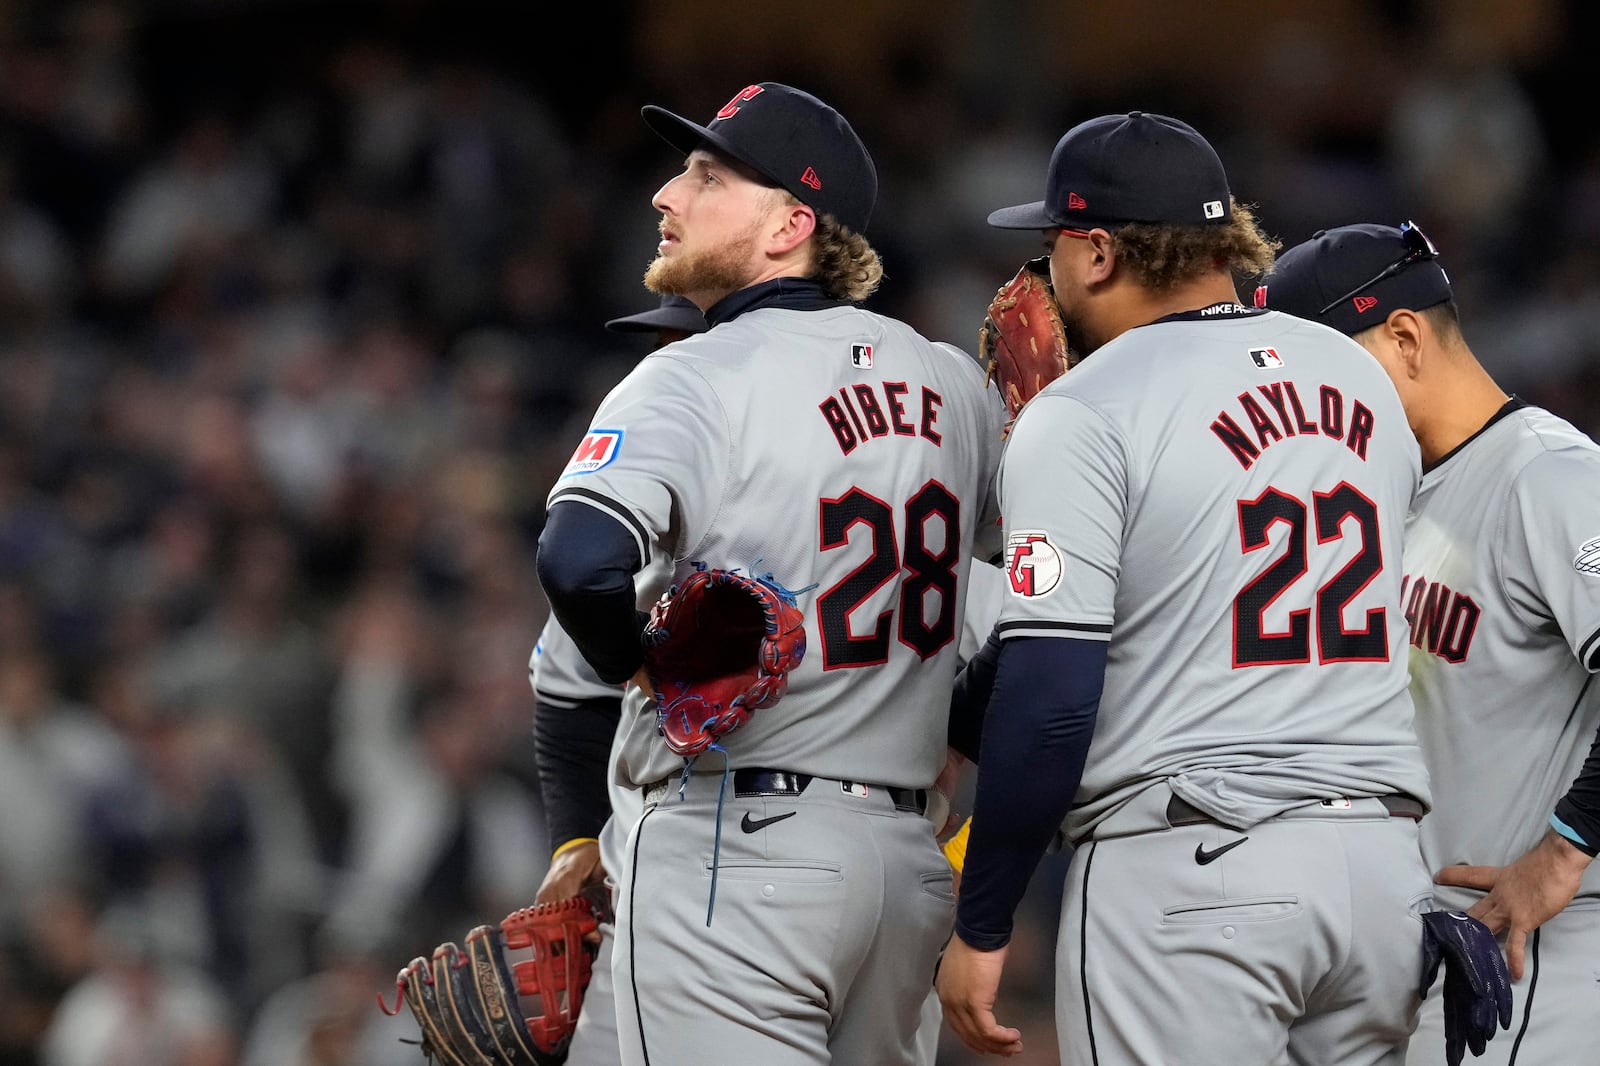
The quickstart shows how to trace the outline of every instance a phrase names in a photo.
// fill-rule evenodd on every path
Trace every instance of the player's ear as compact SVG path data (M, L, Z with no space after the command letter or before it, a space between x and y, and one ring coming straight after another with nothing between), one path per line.
M769 236L769 251L777 256L787 254L811 237L816 228L816 219L812 208L793 200L782 205L774 217L775 224Z
M1114 269L1116 259L1113 235L1105 229L1097 228L1090 232L1086 239L1092 253L1086 267L1086 281L1092 284L1103 282L1109 279Z
M1394 349L1395 361L1410 379L1416 379L1422 371L1432 336L1421 316L1409 309L1399 309L1390 313L1385 323L1385 331Z

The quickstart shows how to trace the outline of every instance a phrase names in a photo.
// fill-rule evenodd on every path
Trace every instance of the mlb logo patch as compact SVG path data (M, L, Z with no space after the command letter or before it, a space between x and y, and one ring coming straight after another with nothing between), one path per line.
M859 369L867 369L873 366L873 350L871 344L858 344L851 345L851 359L853 366Z
M1222 202L1218 200L1204 202L1203 209L1205 219L1217 219L1223 217L1224 209Z
M564 477L594 472L610 464L619 452L623 437L623 430L594 429L587 434L577 448L560 477Z
M858 797L867 797L869 794L869 790L866 784L848 781L842 781L841 784L843 793Z
M1252 361L1258 368L1265 369L1279 368L1283 366L1283 360L1273 348L1257 348L1249 350L1249 355Z

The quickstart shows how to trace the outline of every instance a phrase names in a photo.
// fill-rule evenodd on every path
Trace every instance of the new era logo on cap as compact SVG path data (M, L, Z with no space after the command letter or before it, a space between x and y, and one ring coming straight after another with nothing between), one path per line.
M1375 297L1367 296L1355 296L1352 301L1357 313L1364 313L1377 305L1378 301Z
M1069 193L1067 206L1069 210L1083 210L1087 208L1087 202L1078 194L1073 192Z
M821 190L822 186L821 180L813 168L808 166L799 179L802 183L815 190Z

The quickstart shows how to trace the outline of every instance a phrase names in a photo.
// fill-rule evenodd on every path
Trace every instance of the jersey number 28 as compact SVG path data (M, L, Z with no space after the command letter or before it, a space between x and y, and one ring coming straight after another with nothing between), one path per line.
M1314 598L1317 662L1387 661L1389 657L1385 609L1376 607L1366 613L1364 630L1346 629L1344 617L1347 607L1383 569L1377 506L1345 481L1329 493L1314 493L1312 506L1274 488L1254 500L1238 502L1238 516L1242 551L1247 555L1268 546L1268 531L1279 522L1289 527L1282 553L1236 595L1233 610L1233 667L1311 662L1312 608L1290 609L1288 632L1265 633L1263 616L1268 607L1289 591L1308 571L1308 525L1314 517L1318 545L1344 539L1347 520L1353 520L1360 550L1342 570L1316 590Z
M865 562L818 597L816 606L823 645L824 669L878 665L888 661L893 612L899 615L899 639L925 661L954 639L956 631L956 564L960 556L959 501L941 485L931 481L905 503L904 579L900 582L897 612L883 611L877 618L871 633L860 636L851 634L850 615L873 593L902 572L902 558L897 539L893 507L855 487L836 499L823 499L820 504L820 550L827 551L848 545L853 528L863 524L869 532L872 553ZM927 547L929 519L936 517L944 524L943 546L935 553ZM937 589L939 607L933 618L927 618L927 592Z

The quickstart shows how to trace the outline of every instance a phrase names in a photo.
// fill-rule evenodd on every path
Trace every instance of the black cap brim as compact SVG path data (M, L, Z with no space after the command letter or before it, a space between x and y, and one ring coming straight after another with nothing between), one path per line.
M987 220L989 225L996 228L1026 230L1041 230L1061 227L1062 223L1052 218L1047 211L1045 201L1036 202L999 209L991 213Z
M661 138L686 156L704 144L708 144L719 152L734 159L760 174L774 185L783 185L778 179L764 170L759 164L737 149L725 138L705 127L684 118L656 105L646 105L640 111L646 125Z
M605 323L605 328L616 332L629 333L645 333L672 330L691 334L702 332L707 328L703 315L695 306L683 307L662 307L610 320Z

